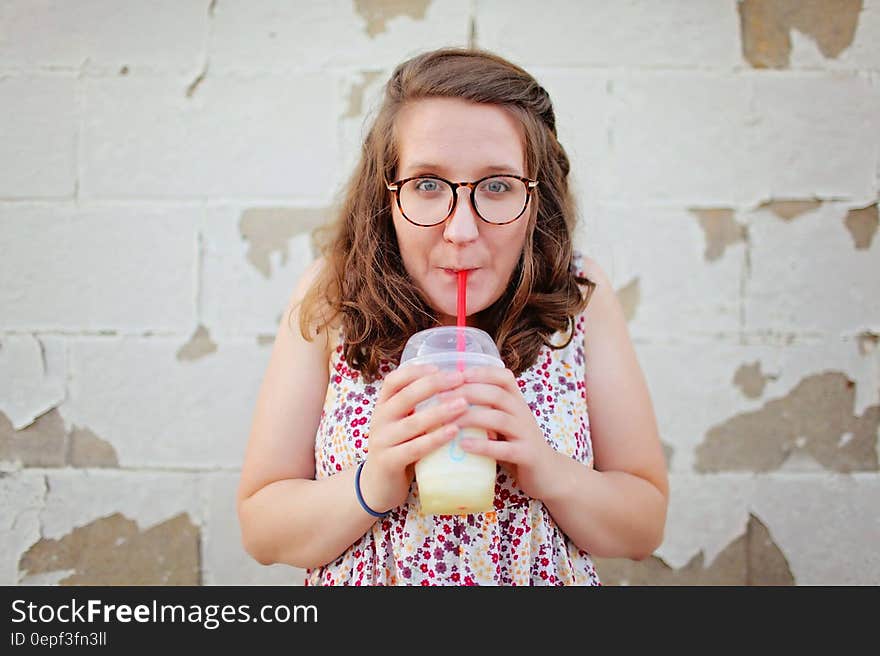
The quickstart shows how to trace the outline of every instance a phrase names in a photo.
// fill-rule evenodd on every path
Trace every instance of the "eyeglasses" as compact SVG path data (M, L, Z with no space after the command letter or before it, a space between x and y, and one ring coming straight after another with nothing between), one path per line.
M395 193L397 205L405 219L417 226L428 227L445 222L454 212L458 198L457 189L466 186L470 191L471 204L479 218L488 223L496 225L508 224L519 218L525 211L533 190L540 182L525 177L504 174L488 176L473 182L462 182L454 183L438 176L429 175L406 178L386 185L387 189Z

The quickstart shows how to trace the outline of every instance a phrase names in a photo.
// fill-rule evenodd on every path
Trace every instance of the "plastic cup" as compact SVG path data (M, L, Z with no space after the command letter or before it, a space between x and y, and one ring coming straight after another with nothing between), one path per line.
M496 463L494 459L469 453L461 449L460 442L462 438L489 439L485 429L463 427L451 441L416 462L415 472L422 512L426 514L467 514L494 510L494 492L496 476ZM489 334L482 330L471 327L444 326L425 330L412 335L406 344L401 357L401 366L432 364L443 370L454 371L462 367L493 366L504 367L496 346ZM434 397L415 406L417 411L439 402ZM464 338L464 351L458 351L460 330Z

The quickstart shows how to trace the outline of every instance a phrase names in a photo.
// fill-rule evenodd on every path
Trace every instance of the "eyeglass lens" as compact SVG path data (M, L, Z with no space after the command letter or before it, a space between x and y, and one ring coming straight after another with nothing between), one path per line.
M432 178L417 178L406 182L401 187L399 193L401 208L408 219L419 224L432 225L444 221L448 216L454 200L454 189L443 180ZM494 223L506 223L520 215L526 204L528 192L526 184L516 178L500 176L482 180L475 189L473 197L477 212L484 220Z

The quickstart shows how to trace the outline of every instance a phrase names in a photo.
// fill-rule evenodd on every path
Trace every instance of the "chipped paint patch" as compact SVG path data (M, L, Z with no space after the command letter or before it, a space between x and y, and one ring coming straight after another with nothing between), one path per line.
M282 264L286 264L289 256L289 241L294 237L324 224L330 214L327 208L253 208L243 211L239 224L240 235L249 243L246 259L266 278L271 278L271 266L270 255L275 252L280 254Z
M275 339L275 335L257 335L257 344L260 346L270 346L274 344Z
M639 278L637 277L618 291L617 296L623 308L624 314L627 321L631 321L635 316L638 305L640 301L640 293Z
M381 71L369 71L360 73L360 81L352 85L349 91L347 108L343 118L356 118L360 116L363 110L363 101L366 88L377 78L381 75Z
M780 469L794 451L803 451L826 469L840 472L863 471L878 471L877 432L880 421L880 405L869 406L861 416L855 416L855 383L841 372L825 372L805 379L783 398L770 401L759 410L738 415L709 430L703 443L696 448L696 470L701 472L742 471L765 472ZM853 437L842 445L840 437L849 432Z
M859 0L742 0L737 6L739 11L743 56L755 68L785 68L789 66L792 47L790 32L794 29L813 39L826 58L835 58L851 45L854 38L863 2Z
M62 585L196 585L200 583L199 531L185 512L141 532L136 522L117 512L75 529L60 539L42 539L27 550L19 560L19 569L25 578L65 570L74 572L59 581Z
M859 351L861 355L868 355L874 352L880 342L880 334L869 331L865 331L857 336Z
M415 20L423 20L431 0L355 0L354 5L358 14L366 20L366 33L372 38L387 30L387 22L394 18L401 16L408 16Z
M75 467L118 467L119 463L115 449L110 443L100 438L87 428L81 428L73 425L70 435L70 450L68 458L69 464Z
M180 361L192 361L206 356L217 351L217 345L211 340L210 335L206 327L200 324L190 340L179 349L176 355L176 359Z
M672 460L674 453L674 448L666 442L661 442L661 444L666 462L667 469L671 469L672 464Z
M735 221L733 209L689 209L691 213L696 216L706 238L706 248L704 254L706 261L714 261L719 259L723 254L727 246L746 241L748 237L748 227Z
M796 581L787 558L781 548L775 542L767 526L751 513L747 529L748 548L747 585L760 586L791 586L796 585Z
M622 559L596 559L596 567L601 580L607 585L765 585L788 586L795 585L795 579L785 555L775 542L766 526L751 513L745 533L734 540L707 566L704 562L704 555L702 550L681 568L673 569L661 558L653 556L642 561L633 561Z
M802 215L819 208L823 203L817 199L811 200L772 200L761 204L757 209L760 210L769 210L779 218L786 221L792 221Z
M4 413L0 412L0 461L14 462L26 467L63 467L66 462L67 440L63 419L56 408L38 417L29 427L16 431L11 422Z
M776 380L778 376L762 374L761 369L761 363L758 361L754 363L741 365L736 372L734 376L733 382L747 398L759 398L763 393L764 388L768 380Z
M878 217L878 202L865 208L850 210L844 220L845 225L853 240L856 250L866 250L870 248L873 239L877 232L880 221Z

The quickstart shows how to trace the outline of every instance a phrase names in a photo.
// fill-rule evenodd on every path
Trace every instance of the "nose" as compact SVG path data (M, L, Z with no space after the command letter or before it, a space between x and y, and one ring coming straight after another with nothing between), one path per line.
M443 235L446 240L458 244L473 242L479 235L479 218L476 214L470 199L470 189L462 186L455 190L458 195L453 214L446 220Z

